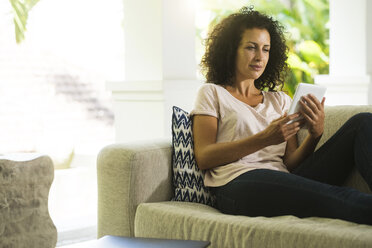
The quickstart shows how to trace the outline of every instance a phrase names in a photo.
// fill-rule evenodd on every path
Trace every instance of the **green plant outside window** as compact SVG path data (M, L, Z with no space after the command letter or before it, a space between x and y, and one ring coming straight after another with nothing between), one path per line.
M15 25L15 35L16 41L18 44L22 42L25 38L25 33L27 29L26 27L28 18L28 15L30 11L39 1L40 0L9 0L11 4L14 16L13 21Z

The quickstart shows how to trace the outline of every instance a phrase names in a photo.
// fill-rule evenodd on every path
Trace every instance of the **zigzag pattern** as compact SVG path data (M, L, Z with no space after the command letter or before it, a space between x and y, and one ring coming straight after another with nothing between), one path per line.
M194 155L188 148L186 151L181 149L182 150L176 151L176 148L174 151L173 162L175 166L180 168L185 169L185 165L187 169L195 169L193 170L199 171L199 169L196 164L194 156Z
M173 182L175 189L175 195L173 200L178 201L195 202L215 206L215 200L208 189L204 185L204 172L198 168L195 159L193 149L192 126L192 122L187 112L175 106L173 107L172 124L172 136L173 150L172 154L173 170Z
M201 191L204 185L203 182L204 178L202 175L198 175L194 173L191 171L182 171L184 172L179 172L174 175L174 182L177 187L181 187L182 188L184 186L191 188L195 188L199 191Z
M183 130L182 129L174 131L174 136L173 141L174 141L176 146L179 147L180 147L180 149L184 148L189 147L192 149L193 149L192 137L192 133L191 132L187 132L187 130Z
M190 191L186 189L179 189L175 191L175 196L174 200L177 201L191 202L195 202L204 204L211 205L211 201L209 196L202 192Z

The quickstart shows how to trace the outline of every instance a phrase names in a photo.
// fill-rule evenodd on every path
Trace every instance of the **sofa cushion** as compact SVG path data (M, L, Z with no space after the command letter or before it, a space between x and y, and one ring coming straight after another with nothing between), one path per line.
M204 186L204 171L199 170L194 156L192 130L192 122L189 113L175 106L173 107L172 122L172 144L173 148L172 153L173 175L173 181L175 192L173 200L178 201L194 202L201 203L213 206L214 204L214 200L208 188Z
M326 248L333 247L372 247L372 226L357 224L350 222L335 219L319 218L314 217L301 219L293 216L283 216L267 218L265 217L250 217L221 214L218 210L202 204L182 202L160 202L158 203L141 203L137 209L135 220L135 236L140 237L165 238L178 239L205 240L211 241L211 247L267 247L284 248L299 247L322 247Z

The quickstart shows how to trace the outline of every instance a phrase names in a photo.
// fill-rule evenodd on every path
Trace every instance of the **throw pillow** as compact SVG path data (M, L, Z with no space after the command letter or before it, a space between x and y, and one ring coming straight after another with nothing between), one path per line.
M173 149L172 153L173 173L173 181L175 192L173 200L178 201L195 202L214 206L215 202L214 198L207 187L204 186L204 172L198 168L194 155L193 147L192 122L189 113L175 106L173 107L172 122L172 141Z

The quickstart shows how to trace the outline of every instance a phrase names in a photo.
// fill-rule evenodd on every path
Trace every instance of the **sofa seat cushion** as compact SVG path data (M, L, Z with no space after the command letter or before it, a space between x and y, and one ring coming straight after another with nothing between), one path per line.
M226 215L211 207L202 204L186 202L173 202L148 203L143 203L138 206L135 219L135 237L143 237L200 240L207 240L211 241L211 247L281 247L285 248L294 247L323 247L327 248L332 247L372 247L372 226L364 225L360 225L340 220L313 217L303 219L292 216L283 216L270 218L262 217L253 217Z

